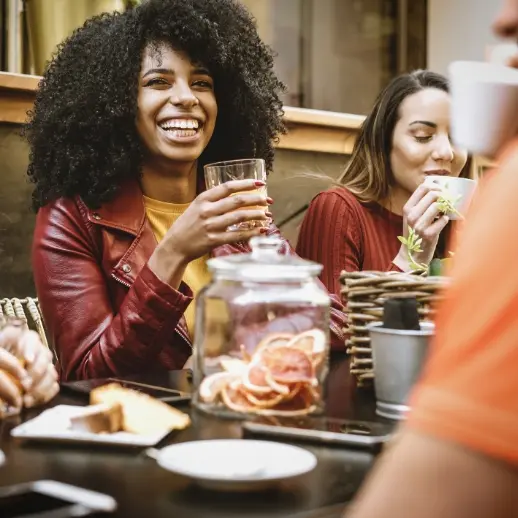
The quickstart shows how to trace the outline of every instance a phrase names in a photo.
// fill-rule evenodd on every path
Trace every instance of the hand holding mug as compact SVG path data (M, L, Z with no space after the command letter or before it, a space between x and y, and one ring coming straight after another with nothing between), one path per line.
M441 232L445 227L449 221L448 217L441 213L437 201L441 194L442 188L438 185L424 183L419 186L406 203L403 209L404 222L403 223L403 236L408 238L408 227L412 228L415 232L422 240L420 248L422 252L414 254L413 259L420 264L429 264L433 257L438 241ZM393 262L404 271L411 270L406 245L402 245L398 254Z

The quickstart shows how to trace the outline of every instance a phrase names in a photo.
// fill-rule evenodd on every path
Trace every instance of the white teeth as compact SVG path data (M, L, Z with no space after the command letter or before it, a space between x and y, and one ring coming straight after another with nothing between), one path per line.
M172 136L177 138L186 137L192 137L196 135L196 130L192 129L175 129L167 131L169 132L167 133Z
M165 130L176 129L198 129L199 125L198 120L192 119L172 119L160 124L160 127Z

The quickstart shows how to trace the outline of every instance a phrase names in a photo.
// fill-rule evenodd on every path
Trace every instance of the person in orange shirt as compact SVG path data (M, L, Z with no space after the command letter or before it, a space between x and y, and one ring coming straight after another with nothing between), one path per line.
M451 287L437 317L436 340L424 373L413 394L411 405L413 410L397 441L381 458L347 514L347 518L505 518L518 516L518 185L518 138L508 145L499 158L500 168L481 189L457 247ZM495 32L501 36L518 38L518 0L506 0L494 25Z

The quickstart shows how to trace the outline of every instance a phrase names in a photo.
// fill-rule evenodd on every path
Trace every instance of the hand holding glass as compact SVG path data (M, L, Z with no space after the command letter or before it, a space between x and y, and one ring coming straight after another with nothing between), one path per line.
M266 169L264 159L239 159L241 160L224 161L205 165L204 170L207 190L232 180L241 180L252 179L266 182ZM249 221L230 226L228 231L243 230L250 230L255 228L268 226L271 220L257 220ZM259 193L266 197L267 193L266 185L251 191L247 191L247 194ZM254 210L267 210L264 206L252 206L247 209ZM230 196L235 196L237 193Z

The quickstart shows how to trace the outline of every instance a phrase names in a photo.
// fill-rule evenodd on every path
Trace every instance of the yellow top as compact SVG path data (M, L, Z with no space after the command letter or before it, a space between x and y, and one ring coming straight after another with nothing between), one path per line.
M189 204L174 204L151 199L145 196L143 198L147 217L150 223L157 242L161 241L171 226L185 211L189 206ZM191 288L195 296L211 279L207 266L208 254L190 262L187 267L182 280ZM195 312L195 305L194 302L190 304L185 312L185 316L189 333L192 340L194 336Z

